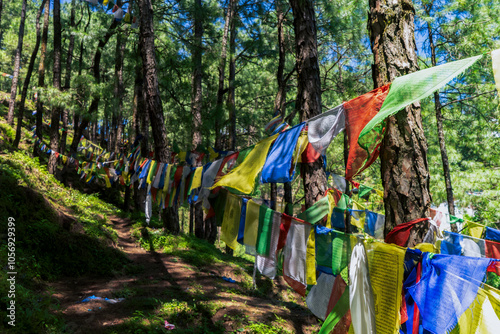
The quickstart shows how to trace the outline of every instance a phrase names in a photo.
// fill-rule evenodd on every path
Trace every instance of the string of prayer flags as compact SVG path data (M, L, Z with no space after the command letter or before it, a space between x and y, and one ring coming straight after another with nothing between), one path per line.
M254 192L255 186L255 182L264 165L267 153L271 145L278 136L279 135L274 135L263 140L256 144L254 148L243 161L240 165L233 169L227 174L223 176L220 180L213 185L210 189L220 186L224 186L228 188L234 189L244 194L250 194Z
M295 126L288 130L280 133L272 145L267 156L262 170L261 179L261 183L284 183L292 181L295 172L292 168L292 162L295 149L297 145L297 142L301 132L304 127L305 123L300 123L299 125Z
M390 86L389 92L385 99L378 113L367 123L359 134L358 143L366 152L365 160L358 171L350 175L354 176L359 172L366 168L378 157L380 144L381 144L385 131L385 120L407 106L423 99L427 97L444 86L450 81L462 73L483 56L481 55L452 62L418 71L396 78ZM349 121L346 126L349 127Z
M433 333L440 334L446 333L456 325L460 317L470 306L476 297L479 287L482 283L491 260L487 259L466 257L462 257L451 255L423 253L422 264L422 277L420 281L407 289L418 306L422 320L422 324L423 328Z
M323 155L325 154L327 148L331 142L345 127L345 112L343 104L342 104L326 112L312 118L307 121L308 127L308 137L309 143L313 146L315 150Z
M493 50L491 53L492 63L493 73L494 75L495 85L499 95L500 95L500 49L496 49L498 50Z

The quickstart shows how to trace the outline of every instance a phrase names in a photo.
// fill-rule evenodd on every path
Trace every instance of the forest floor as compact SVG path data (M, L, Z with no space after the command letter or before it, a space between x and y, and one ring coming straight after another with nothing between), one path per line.
M176 256L158 252L153 249L147 251L140 247L132 236L132 220L111 216L110 218L118 235L117 248L121 249L131 262L129 274L113 278L89 278L65 279L50 283L53 295L60 303L60 310L66 323L67 331L73 333L162 333L167 331L164 327L166 321L176 326L175 333L230 333L234 332L255 333L313 333L319 330L318 320L308 311L301 297L291 290L286 288L280 277L274 290L284 287L284 291L268 291L267 296L255 296L255 292L249 291L248 284L241 284L242 272L238 266L225 263L219 263L201 269ZM92 295L110 298L126 298L122 301L114 304L99 299L83 303L79 301ZM287 302L283 300L283 293L290 298L295 298L297 302ZM236 283L225 281L222 277L232 278Z

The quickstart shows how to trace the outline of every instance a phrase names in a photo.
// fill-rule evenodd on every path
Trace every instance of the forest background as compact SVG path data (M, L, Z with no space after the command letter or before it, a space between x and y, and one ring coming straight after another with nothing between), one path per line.
M156 55L159 91L163 106L167 144L170 152L212 147L221 150L242 149L265 137L264 127L278 108L290 125L299 124L299 117L294 108L297 89L293 21L290 5L286 2L230 1L199 1L153 1ZM49 74L54 70L54 33L48 28L44 89L40 83L38 52L27 95L33 99L36 91L45 108L59 107L67 117L67 128L83 119L90 124L84 135L109 150L118 152L121 140L134 141L137 130L145 136L149 151L153 151L152 135L146 120L138 119L137 89L141 82L138 29L130 24L113 20L112 7L78 1L61 1L62 93L55 88ZM485 57L465 74L449 83L438 95L455 204L461 208L469 208L469 219L487 224L499 222L500 140L498 100L489 57ZM368 1L315 1L323 112L373 89L371 73L372 56L367 26ZM487 1L415 1L415 35L420 69L484 53L499 47L500 25L497 21L500 6ZM431 180L432 203L437 206L447 201L436 116L435 97L421 101L423 124L429 147L428 157ZM22 2L3 2L0 41L0 70L9 74L14 73ZM18 91L20 95L37 37L36 21L41 1L27 1L25 30L20 63ZM344 176L344 136L338 136L327 151L327 170ZM356 180L381 190L380 165L377 161ZM0 91L9 92L13 81L4 75L0 80ZM133 2L124 2L120 5L134 17L139 14ZM69 142L75 145L76 140L66 139L63 132L61 153L70 150ZM196 79L201 83L201 100L194 102ZM372 208L383 214L383 206L372 202ZM38 17L40 33L44 17ZM28 115L34 124L34 118L29 109ZM48 19L51 28L52 13Z

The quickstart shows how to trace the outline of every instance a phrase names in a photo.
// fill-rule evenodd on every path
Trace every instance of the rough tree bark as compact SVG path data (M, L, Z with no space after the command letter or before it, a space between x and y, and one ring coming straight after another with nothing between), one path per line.
M21 96L21 100L19 105L18 120L16 128L16 136L13 145L14 147L18 147L19 141L20 143L22 122L24 114L25 104L27 94L29 87L32 74L37 56L40 45L41 38L40 25L40 20L43 9L47 0L43 0L37 13L36 22L36 39L35 46L32 53L25 80L24 80L22 93Z
M76 5L75 0L72 0L71 4L70 25L70 31L69 42L66 61L65 78L64 90L68 90L71 85L71 69L73 57L73 53L75 41L75 36L73 30L75 27L75 7ZM62 114L62 126L63 128L60 147L61 153L65 154L68 128L68 109L64 107Z
M443 116L441 110L440 94L435 91L434 95L438 137L443 166L443 171L447 195L448 208L450 215L455 215L454 199L451 181L451 175L447 152L443 124ZM427 22L427 26L429 41L431 52L431 61L433 66L437 66L436 55L436 49L433 38L432 28L430 22ZM426 13L429 17L433 5L432 2L423 6ZM451 224L451 228L453 232L457 232L457 228L456 224Z
M81 75L83 68L84 43L83 45L83 43L84 39L82 38L80 42L79 53L78 75L79 76ZM76 134L78 130L79 124L80 126L80 114L76 111L73 116L73 126L74 134ZM88 6L83 6L81 15L83 16L83 8L86 8L87 10L88 17L87 22L84 29L84 35L86 34L91 20L91 14L90 7ZM73 150L72 153L74 152Z
M144 104L143 82L142 67L142 63L140 59L140 52L138 47L136 53L138 57L138 61L135 70L134 92L133 109L133 116L135 139L142 135L142 138L140 142L141 148L141 154L143 157L147 156L147 122L146 112ZM145 190L141 189L138 189L134 186L133 198L135 211L144 211L144 204L146 196Z
M227 55L227 44L229 33L229 28L234 12L236 6L237 0L229 0L228 7L226 11L225 23L223 33L221 44L221 53L220 60L218 68L219 75L218 80L218 85L216 105L215 112L215 149L222 149L221 124L221 120L223 120L223 103L224 95L226 91L224 87L225 76Z
M23 44L24 32L26 13L27 0L23 0L21 13L21 17L19 29L18 39L18 43L15 55L13 76L12 80L11 91L11 96L10 98L7 119L8 124L12 126L14 121L14 114L15 102L19 77L20 64Z
M94 56L94 60L92 68L92 72L97 84L99 84L101 80L100 71L100 63L103 49L115 31L115 29L118 25L118 21L113 20L104 37L105 38L100 39ZM97 95L95 95L92 100L87 113L82 119L81 123L75 131L71 146L71 152L76 152L82 134L85 129L89 124L91 116L98 110L99 103L101 98Z
M192 85L192 100L191 104L192 124L192 150L195 151L202 142L201 132L202 120L201 112L202 110L202 82L203 74L202 59L203 47L202 43L203 31L203 9L201 0L196 0L194 4L194 11L193 16L194 22L194 41L192 49L193 60ZM199 238L206 238L207 237L205 229L203 217L202 203L200 202L193 204L194 208L191 212L194 213L194 226L195 236ZM190 219L190 224L193 224L193 219Z
M53 42L54 48L53 82L53 87L60 91L61 89L61 53L62 49L61 42L61 30L62 32L60 13L60 0L54 0L53 7L53 18L54 38ZM50 147L52 151L59 152L59 123L61 112L61 106L54 106L52 109L50 135ZM57 168L57 158L56 154L52 153L49 158L48 165L48 172L55 175Z
M284 26L285 15L282 0L276 0L276 7L278 22L277 28L278 30L278 49L279 53L277 75L278 90L274 104L274 110L279 111L282 117L285 117L286 113L287 81L291 74L290 72L285 78L284 73L286 60L286 56ZM285 213L293 216L292 187L290 182L284 183L284 189ZM277 201L277 186L272 184L271 185L271 201Z
M145 100L145 104L150 120L155 149L155 159L160 162L169 162L166 134L162 104L159 91L155 53L152 0L139 0L140 14L140 28L139 41L143 65ZM164 229L174 234L178 234L180 230L178 212L175 207L163 210L162 217Z
M317 36L314 3L312 0L289 0L293 11L296 52L297 88L296 110L299 112L301 122L321 113L321 92L320 71L318 62L317 45ZM305 207L308 208L317 201L322 198L327 188L327 183L326 176L323 166L322 158L312 163L303 163L301 167L305 194Z
M386 234L397 225L419 218L428 217L431 200L429 189L429 175L427 159L427 142L423 131L419 102L402 110L386 121L386 133L380 149L382 182L384 187L385 229ZM369 0L370 9L368 23L370 33L371 45L374 56L374 63L372 67L372 74L375 87L379 87L392 81L398 77L418 70L414 31L414 8L411 0L404 0L397 2L385 0ZM410 236L409 245L416 243L422 240L425 227L413 229Z
M44 24L42 34L42 40L38 72L38 97L36 105L36 128L35 132L38 138L42 139L43 127L43 104L41 101L41 93L40 88L45 88L45 66L46 52L48 37L49 21L50 5L50 1L47 1L45 5L44 14ZM39 155L39 145L35 143L33 152L35 157Z
M115 155L118 155L120 151L120 144L123 131L122 123L123 103L123 95L124 91L123 74L124 54L126 43L126 38L124 39L121 32L117 33L117 38L115 56L115 90L114 94L115 96L117 109L112 111L114 120L113 123L113 144L110 148L115 151Z

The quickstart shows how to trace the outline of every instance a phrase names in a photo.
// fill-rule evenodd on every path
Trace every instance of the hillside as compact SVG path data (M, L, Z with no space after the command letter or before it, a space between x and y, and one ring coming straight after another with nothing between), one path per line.
M31 156L29 138L25 137L19 150L12 150L9 144L13 130L0 118L2 144L0 154L0 210L2 221L15 218L16 293L16 326L8 330L14 333L165 333L165 321L174 324L178 333L227 333L232 331L247 333L312 333L319 330L320 323L305 306L303 299L279 279L272 281L257 274L255 289L252 282L253 261L238 256L230 257L213 245L188 235L172 236L164 233L155 218L148 228L143 227L143 214L127 214L102 200L100 196L78 182L76 173L70 179L82 189L66 187L47 172L46 166ZM5 293L0 300L3 329L7 327L7 299ZM81 301L91 296L113 299L124 298L121 302L114 304L101 300ZM1 291L8 291L6 270L1 273ZM1 252L2 263L7 263L7 243L2 241ZM1 240L7 240L7 225L2 223Z

